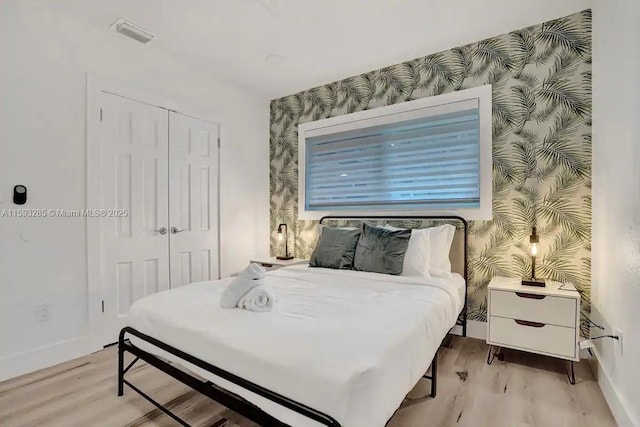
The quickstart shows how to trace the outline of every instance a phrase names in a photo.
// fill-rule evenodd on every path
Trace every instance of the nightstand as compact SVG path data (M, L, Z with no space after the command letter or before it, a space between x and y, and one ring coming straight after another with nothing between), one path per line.
M301 265L308 264L310 260L306 259L294 258L290 260L280 260L274 257L269 257L265 258L262 258L251 260L250 263L256 263L261 265L268 271L275 270L283 267L295 265Z
M490 346L486 363L491 364L501 347L510 348L550 356L570 361L570 372L566 372L572 385L576 383L573 362L580 360L578 345L580 329L580 295L572 285L547 280L546 287L522 286L520 278L493 277L488 288L488 317L487 342ZM493 347L497 348L494 352Z

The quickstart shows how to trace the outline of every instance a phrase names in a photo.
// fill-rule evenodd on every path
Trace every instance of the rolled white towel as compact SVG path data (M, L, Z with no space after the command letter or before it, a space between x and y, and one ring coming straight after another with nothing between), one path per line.
M235 308L242 297L254 288L264 284L264 279L256 279L254 280L241 277L236 277L224 290L221 296L220 305L223 308L230 309Z
M238 277L255 280L256 279L264 279L265 277L266 269L262 265L255 263L251 263L248 267L238 274Z
M266 312L271 311L275 301L274 295L269 287L265 285L261 285L253 288L242 297L238 303L238 307L246 310L258 312Z
M230 309L235 308L242 297L252 289L263 284L266 270L260 265L255 263L250 265L233 280L224 290L221 296L220 305L223 308Z

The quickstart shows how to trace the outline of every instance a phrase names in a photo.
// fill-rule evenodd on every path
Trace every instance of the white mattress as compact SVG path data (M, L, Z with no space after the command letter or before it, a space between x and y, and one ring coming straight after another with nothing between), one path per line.
M362 272L292 266L267 273L267 280L277 298L273 312L259 313L236 309L223 309L218 305L221 292L232 279L196 283L143 298L131 307L128 320L130 326L212 364L329 415L347 427L372 427L384 425L428 368L433 357L442 340L455 323L464 301L464 279L458 275L447 278L422 279ZM140 348L181 364L195 373L248 400L282 421L293 426L315 426L319 424L174 357L131 336L132 343Z

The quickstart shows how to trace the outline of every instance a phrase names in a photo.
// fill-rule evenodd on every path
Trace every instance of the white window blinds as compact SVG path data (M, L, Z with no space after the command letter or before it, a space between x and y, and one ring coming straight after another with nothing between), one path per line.
M305 210L329 211L344 210L353 211L476 208L480 206L480 115L478 98L425 108L336 126L328 133L326 128L308 132L305 142Z

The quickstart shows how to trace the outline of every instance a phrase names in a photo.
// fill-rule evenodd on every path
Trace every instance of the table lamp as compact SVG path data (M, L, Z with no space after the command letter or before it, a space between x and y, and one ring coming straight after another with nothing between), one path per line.
M289 255L288 250L288 237L287 232L288 234L288 229L286 224L283 223L278 225L277 234L278 232L278 240L280 241L284 240L285 244L285 252L284 256L277 256L275 257L279 260L289 260L293 259L293 256Z
M532 227L532 233L529 238L532 270L531 271L531 278L522 280L522 286L529 286L544 287L547 285L543 279L537 279L535 271L536 263L536 258L538 251L539 238L536 233L536 227Z

